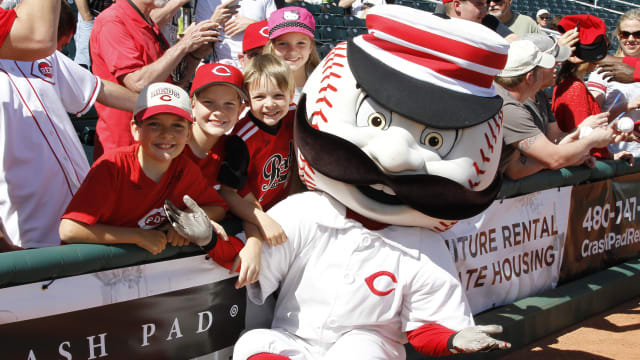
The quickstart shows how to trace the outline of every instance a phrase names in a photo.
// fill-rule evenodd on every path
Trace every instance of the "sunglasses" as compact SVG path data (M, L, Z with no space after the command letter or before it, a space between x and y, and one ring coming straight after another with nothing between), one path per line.
M549 16L540 16L539 18L543 20L548 20L549 18Z
M633 35L634 38L639 39L640 37L640 31L629 32L627 31L621 31L620 30L619 35L621 38L627 38L632 35Z

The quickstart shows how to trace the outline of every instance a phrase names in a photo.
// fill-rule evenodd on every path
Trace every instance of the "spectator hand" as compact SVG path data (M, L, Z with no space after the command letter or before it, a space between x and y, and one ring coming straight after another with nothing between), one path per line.
M512 345L505 341L497 340L492 338L487 334L497 334L502 332L502 326L496 325L485 325L483 326L473 326L462 330L453 335L452 343L454 348L457 352L467 353L481 351L489 351L497 349L509 349Z
M217 23L210 20L206 20L196 24L191 24L185 31L182 37L177 44L181 44L186 47L187 52L190 53L201 48L202 46L217 42L219 33L217 29L218 27Z
M140 237L137 245L143 248L148 251L154 255L156 255L164 250L166 246L167 239L164 233L160 231L156 230L139 229L140 231Z
M583 163L583 165L587 166L589 168L594 168L597 160L595 157L588 154L585 154L586 158Z
M232 37L245 31L248 25L252 24L252 23L256 22L255 20L242 16L237 15L228 20L224 25L224 30L226 35Z
M239 5L233 6L228 6L235 0L228 0L217 6L210 18L213 21L218 24L223 24L227 22L230 18L238 12Z
M603 113L592 115L584 119L578 126L578 128L586 127L593 128L604 126L606 125L608 121L609 113L607 112L603 112Z
M615 61L611 61L603 60L598 67L597 73L601 74L602 77L606 79L610 77L614 80L623 83L633 83L633 75L635 68L629 65L622 62Z
M579 39L579 32L574 29L570 29L572 30L567 31L561 36L557 39L558 45L570 47L572 52L576 49L576 44L578 43Z
M212 223L206 213L186 194L183 199L187 209L183 211L177 208L168 200L165 201L164 209L171 225L178 234L187 240L201 246L205 246L211 241L213 230Z
M238 279L235 285L236 289L239 289L247 285L258 281L261 267L261 254L262 246L260 241L254 241L252 242L248 241L247 243L239 253L235 260L230 272L232 273L240 267Z
M190 241L185 238L178 233L177 232L173 227L169 227L169 228L166 235L167 237L167 242L173 246L176 247L180 247L189 245Z
M601 147L605 147L611 143L615 140L617 134L615 130L611 127L596 127L589 132L580 138L588 138L592 142L592 146L597 148Z
M264 240L269 246L276 246L281 244L287 241L287 237L285 233L280 224L273 220L272 218L265 214L264 218L260 219L260 230Z
M614 160L621 160L621 159L627 162L631 166L635 165L634 164L634 158L633 154L627 151L621 151L619 152L614 154Z

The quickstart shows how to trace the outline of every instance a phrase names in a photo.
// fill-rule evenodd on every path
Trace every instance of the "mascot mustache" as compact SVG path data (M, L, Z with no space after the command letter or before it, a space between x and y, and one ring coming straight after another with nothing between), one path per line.
M299 102L294 129L295 142L306 160L315 170L332 179L356 186L363 194L375 200L392 205L404 204L431 217L446 220L461 220L477 215L489 207L496 197L502 184L502 178L499 172L489 186L481 191L472 191L452 180L437 175L389 175L380 170L373 160L354 144L342 138L313 128L306 119L306 97L304 93ZM368 185L383 184L392 189L396 195L390 195L374 189Z

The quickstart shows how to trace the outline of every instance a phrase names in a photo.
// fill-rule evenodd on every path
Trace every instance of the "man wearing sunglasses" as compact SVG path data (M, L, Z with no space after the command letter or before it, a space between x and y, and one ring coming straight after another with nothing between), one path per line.
M535 21L531 17L518 13L512 11L511 6L512 0L492 0L488 2L488 12L499 19L504 24L514 33L518 35L523 35L527 33L540 33L541 31Z
M550 14L548 10L544 9L539 9L536 15L536 19L537 23L540 28L548 28L549 24L549 20Z

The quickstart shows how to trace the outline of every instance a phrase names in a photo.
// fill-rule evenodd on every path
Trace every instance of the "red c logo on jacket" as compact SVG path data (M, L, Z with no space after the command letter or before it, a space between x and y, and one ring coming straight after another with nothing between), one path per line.
M383 277L387 277L395 284L397 283L397 279L393 273L386 271L380 271L371 275L365 279L365 282L373 294L380 296L385 296L389 294L395 290L395 286L388 289L383 289L379 290L375 288L374 283L378 278Z

